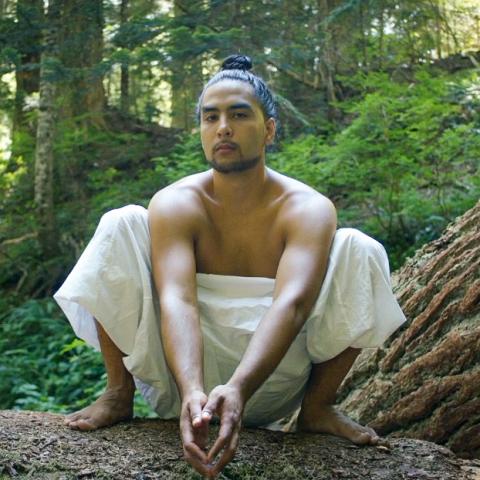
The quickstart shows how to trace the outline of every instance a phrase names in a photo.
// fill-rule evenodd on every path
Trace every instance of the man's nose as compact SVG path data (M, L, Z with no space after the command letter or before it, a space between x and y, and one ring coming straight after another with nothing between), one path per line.
M222 117L220 117L220 118L217 131L218 136L231 136L233 132L230 124L228 120L228 118Z

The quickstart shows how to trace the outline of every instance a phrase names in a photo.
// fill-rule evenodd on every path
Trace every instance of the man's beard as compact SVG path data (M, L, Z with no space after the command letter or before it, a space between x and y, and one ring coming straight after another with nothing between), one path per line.
M217 172L226 174L242 172L254 168L260 161L262 157L258 156L250 159L243 159L239 160L226 164L219 164L214 158L210 159L207 159L208 164Z

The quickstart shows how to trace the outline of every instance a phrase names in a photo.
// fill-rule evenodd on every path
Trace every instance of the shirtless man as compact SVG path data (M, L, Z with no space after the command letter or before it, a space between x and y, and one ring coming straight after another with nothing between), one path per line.
M148 210L152 269L161 309L161 336L166 360L181 397L180 430L186 460L201 474L210 478L215 477L233 457L237 448L244 409L247 402L277 367L309 316L321 289L336 228L336 210L327 198L305 185L267 168L265 162L265 148L274 141L276 124L269 110L273 99L244 78L255 77L248 71L248 57L230 58L224 64L224 69L208 83L199 100L200 130L204 154L212 169L186 178L160 191L153 197ZM203 347L196 295L196 275L200 273L275 279L273 302L261 321L231 378L209 392L204 389ZM348 348L334 358L312 366L298 418L298 428L305 431L328 433L346 438L357 444L376 444L380 439L372 429L358 424L333 408L336 391L359 353L360 349ZM66 418L66 425L83 431L110 425L132 416L134 383L122 360L125 355L114 343L101 325L97 323L98 336L108 375L107 391L91 406ZM219 434L210 449L206 451L207 427L215 414L220 420Z

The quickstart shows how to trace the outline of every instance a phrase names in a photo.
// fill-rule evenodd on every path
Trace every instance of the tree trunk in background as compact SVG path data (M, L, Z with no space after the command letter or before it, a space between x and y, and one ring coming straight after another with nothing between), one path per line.
M333 28L326 20L334 9L336 5L332 0L318 0L318 8L322 29L323 44L321 50L321 57L319 67L320 74L322 79L322 83L326 92L326 97L328 104L328 114L329 120L334 121L339 115L338 108L333 105L337 100L337 96L335 90L336 60L336 41Z
M480 202L449 227L441 238L425 246L393 276L396 295L409 321L382 348L364 351L339 392L340 407L362 423L367 423L382 434L423 439L445 445L461 456L469 458L480 458Z
M359 11L359 25L361 42L362 58L363 56L362 66L365 71L368 69L368 63L369 65L368 56L368 52L367 47L368 41L368 37L366 25L365 18L364 6L362 2L360 2L358 7Z
M189 58L187 62L183 59L174 60L171 77L172 103L172 127L179 128L189 131L195 126L195 106L203 85L202 64L201 58ZM174 0L174 16L179 17L189 12L189 3L185 1Z
M43 0L17 0L16 12L18 31L22 32L21 59L21 67L32 64L39 63L40 57L40 46L42 37L40 27L44 21L43 4ZM23 69L16 70L16 74L17 88L28 94L39 91L39 69Z
M128 115L130 106L129 87L129 69L128 65L122 63L121 68L120 95L120 109L123 114ZM128 22L129 14L128 10L129 8L129 4L128 0L121 0L120 9L120 27L121 27Z
M105 96L102 80L103 74L97 69L102 59L103 45L103 8L101 0L63 0L62 4L60 38L60 57L64 66L68 69L68 79L60 84L59 93L62 100L61 116L65 118L82 117L80 122L85 125L104 126L104 117Z
M57 236L55 231L53 193L54 136L56 117L56 85L51 77L52 73L51 67L57 59L58 48L56 44L59 15L59 0L49 2L47 18L48 22L48 29L44 36L44 50L41 56L39 104L39 111L37 125L35 156L34 185L34 197L38 229L38 235L42 256L46 259L51 258L57 251Z
M379 31L378 36L378 41L379 45L378 50L378 69L382 71L384 60L384 46L385 24L385 8L383 0L379 3L379 20L378 27Z
M435 39L437 58L442 60L442 19L440 10L441 8L441 2L436 5L431 5L434 9L435 13L434 12L435 18Z
M42 42L42 37L41 26L44 20L43 4L43 0L18 0L16 6L17 33L19 40L18 44L19 64L15 70L15 77L16 83L14 105L12 120L12 154L8 162L7 170L14 171L17 167L17 140L21 132L25 132L30 135L34 135L34 128L32 122L28 123L25 113L25 100L26 96L39 91L39 72L40 54ZM37 64L36 68L33 64Z

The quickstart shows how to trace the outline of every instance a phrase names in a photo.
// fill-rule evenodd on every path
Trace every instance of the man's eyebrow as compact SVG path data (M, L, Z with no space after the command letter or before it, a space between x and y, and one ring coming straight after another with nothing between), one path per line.
M243 109L252 110L252 106L250 104L246 103L237 103L228 107L228 110L234 110ZM217 107L213 106L205 106L201 109L203 113L212 112L216 112L220 110Z
M253 110L250 104L246 103L238 103L234 104L227 108L230 110L243 109Z

